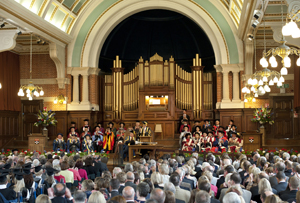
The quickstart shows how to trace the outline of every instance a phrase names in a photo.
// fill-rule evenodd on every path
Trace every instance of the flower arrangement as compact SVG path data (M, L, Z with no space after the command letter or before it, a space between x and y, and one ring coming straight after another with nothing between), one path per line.
M265 124L267 123L271 125L274 123L274 120L271 119L271 117L273 113L271 113L271 110L273 109L267 108L262 107L262 108L255 109L253 116L254 117L250 120L253 122L259 122L261 124Z
M39 111L38 116L37 114L38 119L37 122L34 123L34 126L38 127L40 125L54 125L58 122L57 121L54 117L55 113L51 110L47 111L47 107L45 107L44 106L43 111Z

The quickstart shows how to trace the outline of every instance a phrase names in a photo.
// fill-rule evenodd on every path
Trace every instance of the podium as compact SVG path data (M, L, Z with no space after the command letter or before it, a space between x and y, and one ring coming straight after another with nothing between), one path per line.
M44 151L47 140L47 136L45 134L39 133L33 133L29 135L28 136L28 149L30 149L32 151L37 151L42 152Z
M138 141L143 142L152 142L152 136L140 136L139 138L140 140Z

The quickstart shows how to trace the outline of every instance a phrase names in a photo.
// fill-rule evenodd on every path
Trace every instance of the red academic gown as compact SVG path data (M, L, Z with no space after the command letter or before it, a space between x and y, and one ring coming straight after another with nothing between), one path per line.
M233 145L229 144L229 148L231 152L239 151L240 149L243 145L243 140L240 138L236 137L235 139L231 138L229 139L229 143L233 142L232 141L237 144L239 145Z
M184 138L183 143L182 151L192 151L194 144L194 143L193 139L185 139Z
M182 124L180 127L180 134L182 132L185 125ZM190 133L191 130L190 125L186 125L188 126L188 130Z

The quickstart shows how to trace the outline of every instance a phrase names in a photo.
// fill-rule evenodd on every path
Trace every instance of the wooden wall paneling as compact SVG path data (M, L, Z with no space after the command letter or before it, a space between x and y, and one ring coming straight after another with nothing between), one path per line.
M165 123L163 127L163 135L164 139L174 139L174 132L171 132L173 131L169 129L174 129L174 122L167 122L169 123Z
M294 139L300 139L300 118L299 120L300 112L300 108L296 108L295 111L298 115L298 117L296 118L294 118Z
M15 138L19 136L19 118L20 112L16 111L0 111L0 147L3 147L9 142Z

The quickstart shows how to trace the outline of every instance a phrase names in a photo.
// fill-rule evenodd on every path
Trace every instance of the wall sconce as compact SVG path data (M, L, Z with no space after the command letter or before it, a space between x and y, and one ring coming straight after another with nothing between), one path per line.
M66 100L64 96L62 95L60 95L56 97L54 101L54 104L58 104L56 103L62 104L66 104Z

